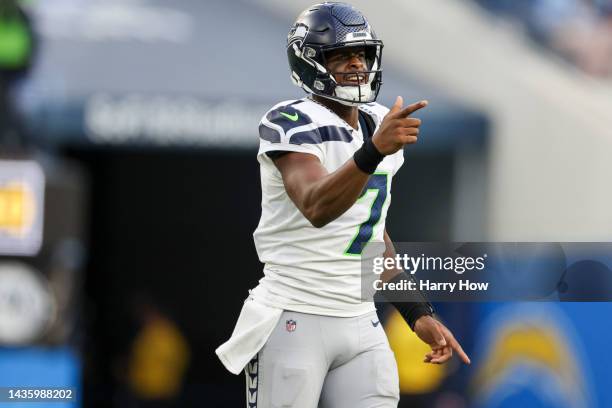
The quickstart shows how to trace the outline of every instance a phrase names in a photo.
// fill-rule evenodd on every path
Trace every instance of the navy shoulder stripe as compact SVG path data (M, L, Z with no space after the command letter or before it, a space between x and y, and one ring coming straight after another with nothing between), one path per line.
M296 133L291 136L290 141L291 144L318 144L323 142L332 141L351 142L353 138L350 132L346 128L335 126L324 126L313 130Z
M278 131L262 124L260 124L259 127L259 132L260 138L269 142L276 143L280 143L281 139L281 137Z
M291 105L297 104L294 101L294 103L271 110L266 116L266 119L272 123L281 127L286 132L295 127L306 125L312 123L311 118L303 112L296 109Z
M351 142L353 139L352 134L348 130L343 127L331 126L326 126L318 128L319 133L321 134L321 138L323 142L330 141L334 141Z

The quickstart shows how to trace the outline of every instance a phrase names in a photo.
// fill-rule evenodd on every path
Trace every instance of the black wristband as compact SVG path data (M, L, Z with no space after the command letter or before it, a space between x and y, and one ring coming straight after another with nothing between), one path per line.
M356 151L353 157L356 164L359 169L368 174L372 174L376 169L379 163L383 160L385 156L378 151L373 143L371 138L367 138L364 142L361 148Z
M392 303L400 314L404 319L413 331L417 320L423 316L432 316L434 312L431 304L427 303L403 302L392 302Z
M434 314L434 310L432 306L419 291L410 291L410 292L385 289L381 291L383 296L394 306L413 331L417 320L421 317ZM398 274L387 283L398 285L402 281L414 280L404 272ZM413 301L416 299L420 299L423 301Z

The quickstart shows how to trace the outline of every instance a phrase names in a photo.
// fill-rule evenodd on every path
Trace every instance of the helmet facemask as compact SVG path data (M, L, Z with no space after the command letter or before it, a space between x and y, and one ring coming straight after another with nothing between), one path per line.
M381 80L382 72L379 68L382 49L382 44L368 43L364 41L349 43L339 46L329 47L322 49L323 65L326 69L326 73L331 80L332 85L331 94L318 94L318 95L335 100L345 105L354 106L375 101L382 82ZM328 56L331 52L341 50L346 50L349 48L362 49L365 53L365 70L346 72L331 72L328 68ZM347 84L349 77L358 79L356 84ZM314 83L315 89L318 84Z

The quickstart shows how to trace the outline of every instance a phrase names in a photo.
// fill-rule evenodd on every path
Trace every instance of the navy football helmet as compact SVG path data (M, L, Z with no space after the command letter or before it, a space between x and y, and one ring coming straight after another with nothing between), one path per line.
M287 39L287 53L293 82L308 92L352 106L375 101L382 83L382 70L381 66L383 42L379 40L363 14L350 5L343 3L328 2L314 5L303 11L292 26ZM366 70L357 72L358 84L353 85L339 84L332 73L326 67L326 57L329 53L347 47L358 47L360 51L365 49Z

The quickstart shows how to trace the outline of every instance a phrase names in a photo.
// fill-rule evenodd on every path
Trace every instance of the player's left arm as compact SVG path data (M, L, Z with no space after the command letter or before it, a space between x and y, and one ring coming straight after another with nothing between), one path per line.
M464 351L459 343L455 338L451 331L429 313L429 308L416 304L407 309L402 307L402 310L409 310L409 313L416 313L416 315L411 317L416 320L411 326L413 330L421 340L430 345L432 351L426 354L423 362L435 364L441 364L447 362L452 356L454 350L465 364L470 364L470 359ZM393 243L385 229L384 234L385 247L384 258L396 258L396 252ZM382 273L381 278L383 282L389 282L397 278L400 274L404 275L404 271L397 269L387 269ZM392 302L397 307L397 302Z

